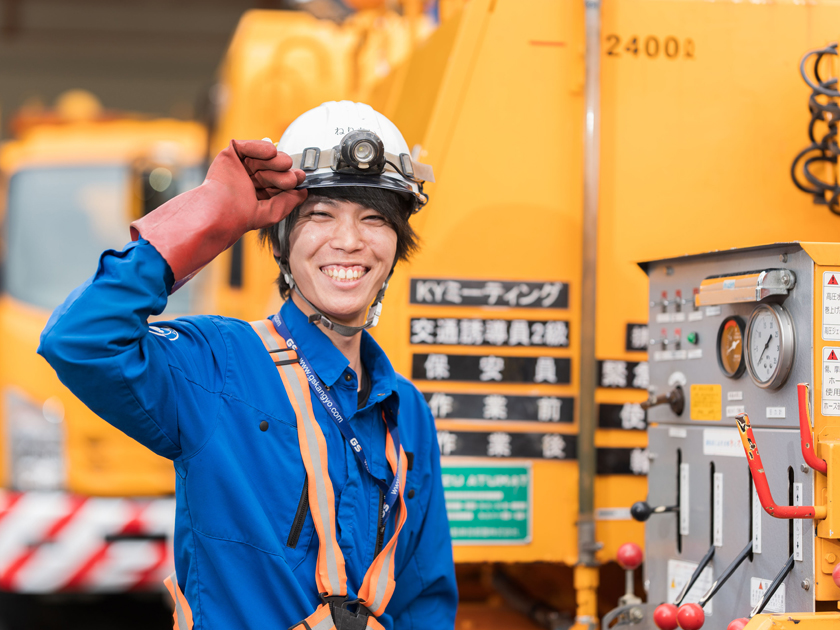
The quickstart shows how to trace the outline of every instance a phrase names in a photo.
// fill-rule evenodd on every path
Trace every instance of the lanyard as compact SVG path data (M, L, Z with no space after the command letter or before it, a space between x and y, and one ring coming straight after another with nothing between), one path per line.
M326 410L328 416L334 421L345 440L350 444L356 457L384 494L382 514L385 519L399 496L399 478L395 474L393 482L389 485L372 473L362 446L350 424L344 417L339 407L295 343L288 329L278 313L271 318L277 331L289 347L297 353L300 365L308 381L310 388ZM382 404L382 415L395 446L396 452L400 453L400 443L398 427L391 417L390 412L385 413L385 406Z

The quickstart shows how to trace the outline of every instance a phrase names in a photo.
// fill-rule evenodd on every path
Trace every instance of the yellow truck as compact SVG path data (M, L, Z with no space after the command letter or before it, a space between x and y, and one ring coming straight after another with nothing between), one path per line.
M174 515L174 476L171 463L156 456L98 418L61 385L52 369L34 352L51 311L95 270L99 251L121 247L128 241L128 222L176 194L202 183L205 160L206 132L199 124L174 120L150 120L71 106L87 100L78 95L64 99L65 109L16 120L17 137L0 147L4 227L0 308L0 420L0 590L19 593L104 592L157 589L171 567L170 541ZM165 316L203 310L202 279L171 299Z

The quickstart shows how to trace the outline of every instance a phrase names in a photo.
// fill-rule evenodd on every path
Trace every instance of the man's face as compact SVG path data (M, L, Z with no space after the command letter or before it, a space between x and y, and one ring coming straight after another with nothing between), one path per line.
M368 308L391 270L395 256L397 244L397 233L378 212L352 202L313 197L302 206L299 219L290 233L290 249L289 264L296 283L304 296L333 321L347 325L358 326L364 323Z

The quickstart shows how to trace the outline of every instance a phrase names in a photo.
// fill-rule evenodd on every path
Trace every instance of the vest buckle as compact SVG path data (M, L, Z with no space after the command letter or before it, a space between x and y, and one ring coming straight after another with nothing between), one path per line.
M368 608L359 603L359 599L348 600L346 596L327 596L322 594L321 597L324 602L329 605L331 613L336 630L364 630L367 626L367 619L371 614ZM350 610L348 606L356 606L355 612Z

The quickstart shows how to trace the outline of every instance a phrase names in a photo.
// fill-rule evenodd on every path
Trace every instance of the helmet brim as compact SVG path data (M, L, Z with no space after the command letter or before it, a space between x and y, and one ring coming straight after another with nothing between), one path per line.
M322 174L307 174L304 182L295 188L300 189L312 189L338 187L360 187L377 188L394 191L411 197L419 207L425 202L424 196L414 191L410 184L391 177L383 176L358 175L350 173L339 173L331 172Z

